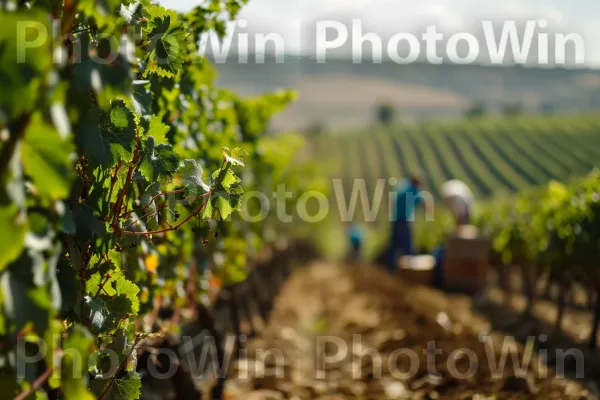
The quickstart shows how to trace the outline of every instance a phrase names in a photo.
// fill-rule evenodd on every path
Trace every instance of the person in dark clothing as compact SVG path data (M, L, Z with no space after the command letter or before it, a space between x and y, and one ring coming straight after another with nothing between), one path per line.
M401 183L396 190L395 207L392 217L392 230L388 263L387 267L390 273L395 273L397 261L400 255L406 256L410 256L414 255L414 251L412 237L412 225L411 223L414 219L414 208L423 204L423 199L419 190L421 181L417 174L413 174L410 178Z

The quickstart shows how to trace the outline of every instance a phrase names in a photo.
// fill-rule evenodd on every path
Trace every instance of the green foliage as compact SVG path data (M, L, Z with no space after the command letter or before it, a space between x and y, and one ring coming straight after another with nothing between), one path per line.
M119 161L131 161L136 139L136 126L133 114L125 105L122 101L116 101L111 104L111 108L109 112L104 112L98 108L91 108L87 113L81 129L76 136L76 141L78 145L89 157L92 163L106 167L113 167L117 165Z
M298 147L263 147L270 118L293 100L293 92L278 92L246 100L214 86L216 74L207 61L197 55L197 38L213 29L222 36L227 18L234 18L245 0L209 1L184 15L144 0L133 3L116 0L11 2L11 11L0 11L0 85L0 240L3 250L0 254L0 384L15 395L31 387L41 399L49 388L64 399L135 399L141 395L141 381L135 367L135 345L149 334L136 331L146 318L164 303L181 308L202 295L203 274L191 275L191 267L222 253L227 263L211 263L227 281L245 280L248 257L260 249L265 231L263 222L249 223L238 218L245 188L272 191L276 183L291 182L290 189L303 187L289 171ZM43 340L53 345L46 360L27 365L25 377L17 379L13 364L19 339L34 347ZM107 350L117 351L120 368L107 376ZM55 43L47 23L53 18L61 19L62 38ZM176 329L177 323L159 320L151 327L164 331ZM61 366L54 365L54 356L61 356Z
M475 118L479 118L485 116L486 112L486 107L485 103L481 102L477 102L473 104L465 111L465 117L469 119Z
M27 226L24 218L20 216L17 207L13 204L5 206L0 206L0 224L4 229L0 230L0 241L3 243L4 251L0 252L0 273L8 265L18 257L24 246L24 238L27 231Z
M27 129L21 150L21 155L25 174L29 176L39 195L54 200L68 197L72 177L70 173L73 164L71 156L75 149L71 141L61 139L57 131L52 125L43 122L39 114L35 114Z
M11 13L0 10L0 18L2 22L0 29L0 56L2 60L0 67L0 81L2 88L0 95L0 109L2 109L4 119L8 119L34 109L42 95L40 89L51 67L52 60L51 43L47 36L49 33L47 20L43 12L35 9L30 11L19 10Z
M179 19L177 12L153 5L146 9L146 13L145 18L149 20L145 27L144 32L147 39L147 55L144 61L146 65L143 77L146 78L151 74L156 74L162 77L173 77L182 68L187 50L186 39L188 35L182 23Z
M584 285L591 285L596 288L600 283L600 277L596 255L600 249L600 230L597 225L600 215L600 172L596 169L584 178L573 180L567 184L552 182L545 187L537 189L497 202L489 207L477 217L477 223L485 234L490 235L493 239L494 249L501 254L505 263L527 264L541 268L550 268L556 276L561 276L570 280L581 279Z
M428 221L425 217L420 215L415 218L414 231L414 241L419 250L425 253L431 253L435 250L437 246L443 245L446 241L447 235L451 233L455 227L454 217L452 215L447 209L441 207L435 210L435 214L432 220Z

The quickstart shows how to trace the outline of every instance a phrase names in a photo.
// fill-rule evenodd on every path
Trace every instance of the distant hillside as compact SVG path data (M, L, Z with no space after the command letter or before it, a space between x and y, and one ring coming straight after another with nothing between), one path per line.
M349 127L364 124L372 119L377 104L383 100L406 114L423 115L423 114L456 115L469 106L469 100L449 90L417 85L397 83L381 78L348 74L333 74L329 76L318 75L301 77L294 86L299 94L299 99L284 113L275 117L273 121L273 129L277 130L286 129L302 129L311 121L339 127Z
M286 57L284 64L276 64L274 59L267 59L265 64L240 64L232 58L224 64L216 64L220 73L219 84L223 87L231 88L249 95L258 94L282 88L297 88L299 95L298 102L274 121L274 129L300 129L316 123L328 126L343 126L368 123L373 120L375 106L383 101L393 104L404 119L433 119L461 115L473 102L482 101L492 112L500 110L504 104L517 102L522 103L530 112L580 112L600 109L600 71L585 70L546 69L518 67L487 67L475 65L461 66L448 64L440 65L421 64L401 65L392 63L374 64L370 63L354 64L348 60L329 60L324 64L317 64L316 60L308 58Z

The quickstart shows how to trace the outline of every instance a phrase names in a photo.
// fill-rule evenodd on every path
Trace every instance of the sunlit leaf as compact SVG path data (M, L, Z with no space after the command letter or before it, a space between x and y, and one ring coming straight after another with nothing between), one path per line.
M36 115L26 132L22 148L22 157L25 168L25 173L31 177L36 188L40 194L55 199L66 198L69 194L73 163L70 157L75 148L71 141L61 139L57 131L50 125L43 122L40 116Z

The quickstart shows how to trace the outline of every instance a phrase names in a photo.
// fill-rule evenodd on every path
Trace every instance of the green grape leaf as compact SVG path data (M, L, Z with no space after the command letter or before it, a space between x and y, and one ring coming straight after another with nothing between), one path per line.
M132 84L133 84L132 102L135 112L140 115L145 116L152 114L152 109L153 95L150 89L150 82L146 80L134 80Z
M241 200L241 195L245 194L244 193L244 190L242 186L241 187L241 182L237 182L239 183L232 184L227 190L228 193L233 196L233 195L237 195Z
M132 158L136 135L136 127L134 115L121 100L112 103L110 113L105 115L99 108L93 108L88 112L76 137L76 142L89 156L97 165L101 165L107 167L115 167L119 161L129 162Z
M223 219L227 219L231 215L235 209L234 208L234 203L231 202L227 193L217 192L216 203L216 208L218 209L220 217Z
M151 228L158 228L158 218L156 202L153 198L160 193L160 187L159 183L155 182L148 187L145 192L141 197L140 202L141 206L146 207L145 212L150 215L144 222ZM137 217L131 222L129 224L133 223Z
M111 387L106 393L103 399L110 400L134 400L139 398L141 394L141 379L138 373L134 372L129 372L128 374L115 380Z
M215 210L212 204L212 201L208 201L205 206L200 215L202 219L209 220L213 218L214 212Z
M168 141L167 135L170 131L170 127L162 122L161 118L155 115L151 117L149 128L147 134L147 135L153 137L156 144L169 144L169 139Z
M133 314L139 313L139 300L138 295L139 291L139 287L127 279L120 270L113 269L109 271L110 277L106 280L106 275L99 272L94 273L86 282L86 290L91 296L95 296L97 293L101 296L107 296L112 299L122 296L130 302L127 310L123 310L123 306L124 302L114 303L106 303L108 311L113 312L109 305L118 305L120 308L118 312Z
M201 214L202 219L211 219L215 216L215 212L218 212L218 216L222 219L227 219L233 212L241 209L241 201L244 191L240 184L241 180L234 172L231 168L232 163L228 163L223 169L216 170L212 175L213 185L214 190L205 208Z
M24 247L24 240L27 228L26 218L20 217L17 207L13 205L0 205L0 225L3 229L0 229L0 241L3 245L3 249L0 253L0 272L10 263L19 257Z
M176 174L182 185L188 186L190 190L190 195L197 195L205 193L210 190L210 186L209 186L203 182L203 170L201 166L197 164L195 160L187 159L183 161L183 164L179 168Z
M230 1L226 2L226 8L229 13L231 19L235 18L242 8L242 6L246 4L248 0L242 0L240 1Z
M66 203L62 202L59 202L60 206L57 207L60 218L60 231L69 235L74 235L76 232L76 223L70 211L67 207Z
M73 218L75 222L76 235L74 237L78 242L83 243L93 240L95 236L103 237L106 233L106 227L104 222L97 219L94 215L93 209L85 204L75 204L73 207Z
M112 326L116 326L120 320L129 316L137 313L140 308L136 309L130 298L123 294L121 294L111 299L106 301L106 306L110 311L110 315Z
M235 148L231 151L230 151L228 155L228 148L225 148L226 152L224 154L225 160L233 165L244 166L243 157L247 155L249 154L244 150L240 148Z
M122 355L126 353L128 346L128 338L126 333L123 329L119 329L115 331L113 336L113 340L108 347L117 354Z
M120 320L134 314L136 311L130 298L123 294L121 294L105 301L99 298L93 299L87 295L84 303L87 320L93 333L100 334L108 331L117 327Z
M94 299L87 295L84 302L87 320L93 333L99 334L105 332L107 327L108 317L108 311L105 306L103 301L99 298Z
M142 161L139 170L140 172L148 182L163 181L171 179L179 166L179 158L171 145L165 144L160 144L155 147L155 140L153 136L149 136L144 142L142 154Z
M241 179L235 175L234 171L227 169L227 171L222 175L222 179L220 185L225 191L229 193L229 190L235 185L241 182ZM221 170L219 169L213 173L212 179L215 181L220 178Z
M226 219L235 211L241 210L242 200L241 194L229 193L222 191L215 191L212 195L201 215L202 219L210 219L214 218L216 210L221 219Z
M108 253L108 258L115 268L121 269L122 261L122 257L121 253L114 249L110 249Z
M114 53L108 51L111 42L106 38L100 39L97 43L91 43L89 35L81 35L77 37L80 42L81 53L80 60L73 64L73 73L72 80L75 91L79 94L84 95L88 94L91 89L100 94L103 93L107 86L115 90L110 91L111 94L120 93L124 94L129 93L130 85L133 79L132 64L132 60L129 60L129 55L125 54L128 45L130 47L134 45L127 42L127 37L123 36L121 46L115 60L109 63L107 58L102 63L97 62L97 58ZM93 54L96 58L92 59Z
M107 202L112 203L116 203L121 193L124 188L127 181L128 173L128 168L120 168L112 171L116 171L116 175L114 175L114 185L112 179L113 177L107 178L103 176L96 175L99 181L103 182L103 186L104 190L102 194L106 195ZM95 171L98 173L103 173L106 171L100 168ZM110 194L110 198L108 198L108 194Z
M39 87L52 66L52 41L48 37L50 30L49 21L45 16L34 10L29 10L25 12L10 12L0 11L0 57L1 61L0 70L0 113L9 118L30 111L38 104L37 100L41 94Z
M178 19L177 13L159 6L154 5L149 7L148 14L150 21L147 26L146 34L149 41L148 48L148 55L145 60L146 64L146 68L143 74L144 78L151 74L156 74L163 77L172 77L181 69L187 50L186 38L188 34L185 30L182 23Z
M124 20L127 24L139 24L139 20L143 15L143 8L139 2L134 2L125 7L125 4L121 4L121 7L119 11L119 14Z
M61 139L57 131L50 125L43 122L40 116L36 114L27 129L22 147L22 158L26 174L31 177L36 188L40 195L46 196L54 200L68 197L72 175L72 163L69 158L70 154L74 152L75 148L71 141Z
M116 292L119 296L123 296L131 302L130 314L137 314L139 311L139 300L138 295L139 291L139 287L132 282L128 280L124 277L122 277L115 281L114 287Z

